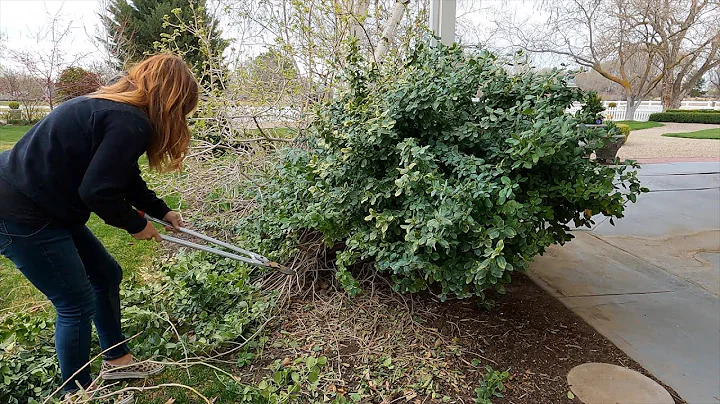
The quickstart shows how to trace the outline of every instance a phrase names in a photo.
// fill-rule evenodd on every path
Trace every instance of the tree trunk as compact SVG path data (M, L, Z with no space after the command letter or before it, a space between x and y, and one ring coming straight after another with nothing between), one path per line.
M377 63L381 63L383 58L389 47L390 42L393 40L398 26L403 16L406 6L410 0L397 0L391 13L391 17L388 21L381 38L375 51L374 59Z
M634 121L635 112L637 109L641 101L636 101L634 96L630 95L626 95L626 107L625 118L623 119L627 120Z
M49 105L51 112L54 108L54 99L52 89L53 83L50 77L47 77L46 82L46 91L47 101Z
M665 74L662 80L661 97L663 111L670 109L676 109L680 108L683 97L677 86L675 82L675 78L668 74Z
M353 28L352 29L353 35L358 38L360 44L369 47L369 40L363 26L368 13L369 4L369 0L351 0L349 10L354 16L352 24Z

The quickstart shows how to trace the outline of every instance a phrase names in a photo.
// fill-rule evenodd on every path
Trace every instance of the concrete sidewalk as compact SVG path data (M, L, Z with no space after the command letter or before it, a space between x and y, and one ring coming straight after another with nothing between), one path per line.
M679 163L647 165L640 171L641 180L652 192L639 196L638 203L628 207L625 218L612 225L602 220L591 230L575 230L576 238L565 246L551 248L531 265L531 275L539 283L649 371L672 388L690 403L720 403L720 253L720 163Z

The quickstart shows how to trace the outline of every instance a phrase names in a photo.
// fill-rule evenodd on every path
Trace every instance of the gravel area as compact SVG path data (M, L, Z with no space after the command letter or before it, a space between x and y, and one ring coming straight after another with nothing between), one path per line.
M663 137L662 133L674 133L685 132L716 128L720 131L720 125L677 123L666 123L661 127L632 131L627 141L618 152L618 156L622 159L653 160L686 158L691 159L709 159L720 160L720 140L710 139L694 139Z

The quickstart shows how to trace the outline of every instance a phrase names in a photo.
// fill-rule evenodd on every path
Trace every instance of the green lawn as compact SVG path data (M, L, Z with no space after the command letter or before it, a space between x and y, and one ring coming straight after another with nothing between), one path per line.
M614 121L615 123L620 124L624 124L629 126L631 131L634 130L648 129L651 128L665 126L662 123L649 121L645 122L637 121Z
M88 223L88 226L120 264L124 270L125 277L128 278L140 268L149 265L158 247L156 242L136 241L126 231L106 225L101 219L93 215ZM14 266L11 262L4 257L0 257L0 313L10 307L25 306L43 302L44 298L24 277Z
M11 148L32 126L12 126L0 125L0 151L6 150Z
M671 137L687 138L696 139L720 139L720 128L714 128L712 129L707 129L696 131L691 132L671 133L666 133L662 136Z

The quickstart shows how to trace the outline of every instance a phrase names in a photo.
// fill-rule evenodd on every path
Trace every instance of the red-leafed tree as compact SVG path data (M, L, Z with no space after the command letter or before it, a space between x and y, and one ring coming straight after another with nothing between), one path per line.
M97 74L88 71L80 67L68 67L62 71L55 85L57 93L58 101L62 102L83 95L96 91L101 86L101 81Z

